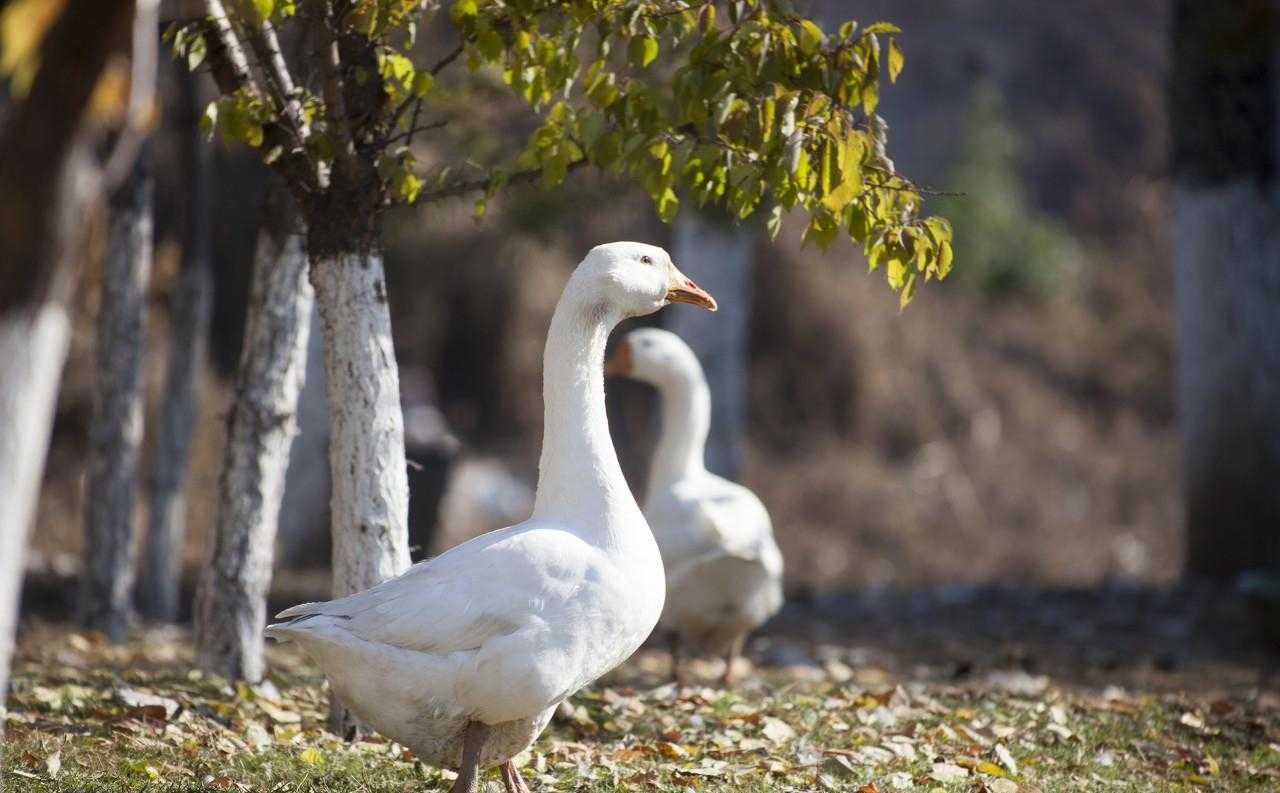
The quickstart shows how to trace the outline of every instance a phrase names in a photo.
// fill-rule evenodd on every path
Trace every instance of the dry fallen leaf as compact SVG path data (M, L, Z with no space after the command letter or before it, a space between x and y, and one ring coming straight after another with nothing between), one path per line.
M959 781L967 778L969 773L966 769L954 764L942 762L933 764L929 776L936 781L946 783Z
M762 734L776 744L782 744L796 737L796 732L792 727L782 720L772 717L767 717L763 719Z
M1017 775L1018 771L1018 766L1016 761L1009 750L1002 744L996 744L994 748L994 753L999 761L1010 774Z

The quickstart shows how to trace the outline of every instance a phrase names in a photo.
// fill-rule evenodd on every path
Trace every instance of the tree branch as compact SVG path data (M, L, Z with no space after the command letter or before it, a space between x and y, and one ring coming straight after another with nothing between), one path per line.
M206 62L222 96L231 96L243 89L261 99L265 99L255 84L243 49L220 0L206 0L206 7L212 22L206 25L203 32L206 48ZM327 175L320 164L312 162L304 149L298 145L296 133L275 121L264 124L264 151L279 146L284 153L270 164L285 180L299 202L303 203L306 196L327 186Z
M386 144L390 144L402 139L408 138L410 143L412 138L416 133L428 131L442 128L448 125L449 120L441 120L419 126L412 126L409 130L386 139Z
M258 98L266 99L249 64L244 48L233 26L232 21L221 0L205 0L208 14L215 28L219 40L224 51L227 64L234 75L238 88L246 88Z
M323 92L326 108L327 127L334 141L334 155L335 167L342 175L348 186L354 186L359 182L359 166L358 157L349 126L349 121L341 77L341 60L336 22L331 9L321 25L327 40L320 60L323 77Z
M263 19L260 27L245 32L266 79L268 89L274 89L271 93L279 111L288 121L296 133L300 144L305 144L310 132L301 104L297 97L295 84L282 51L274 26L269 19ZM240 13L246 18L252 18L257 12L251 8L247 0L240 0Z
M433 76L437 74L458 58L464 52L464 42L459 42L459 44L448 54L428 70Z
M110 192L123 181L131 169L143 142L154 125L158 63L156 30L158 22L159 0L137 0L132 30L130 88L127 111L124 126L103 168L102 181L105 190Z
M479 191L488 189L492 178L486 178L456 183L431 192L421 193L413 205L422 205ZM541 176L543 172L540 168L513 173L506 181L504 185L524 184L532 182ZM585 158L580 158L567 164L566 173L570 173L586 166L589 161Z

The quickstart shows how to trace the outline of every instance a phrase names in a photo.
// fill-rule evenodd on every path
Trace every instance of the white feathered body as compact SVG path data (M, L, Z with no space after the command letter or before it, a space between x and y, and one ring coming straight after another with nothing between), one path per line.
M607 429L602 366L609 331L624 317L650 313L683 293L712 308L715 302L678 271L662 249L636 243L615 243L594 248L571 276L553 315L544 353L544 430L537 491L530 520L481 535L366 591L329 602L299 606L280 614L287 622L268 627L268 636L300 642L323 670L339 699L367 725L412 749L424 763L458 769L469 721L489 725L478 759L479 768L502 764L534 741L560 702L627 659L651 633L662 611L665 587L662 559L652 533L623 476Z
M650 494L644 509L667 567L666 603L658 626L715 652L725 651L736 638L760 626L782 608L783 557L773 537L771 520L765 507L751 490L704 470L692 474Z
M462 734L468 720L482 721L494 727L481 758L481 766L498 765L528 747L542 730L558 704L581 687L618 665L637 649L653 628L663 605L662 561L648 531L628 533L628 545L605 551L581 539L571 528L532 521L480 536L371 589L343 599L295 607L279 615L292 621L268 627L268 636L299 641L326 674L339 698L372 728L412 749L426 764L456 769L461 759Z

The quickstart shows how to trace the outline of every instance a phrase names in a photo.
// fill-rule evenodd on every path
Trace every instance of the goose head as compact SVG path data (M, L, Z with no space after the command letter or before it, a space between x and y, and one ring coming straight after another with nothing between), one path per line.
M658 328L639 328L629 332L619 340L606 362L605 369L608 375L635 379L657 387L681 381L688 381L698 376L702 369L692 349L677 334Z
M650 314L673 302L684 302L713 311L717 310L717 303L712 297L678 269L664 248L636 242L615 242L597 246L590 251L575 272L573 280L578 281L582 288L598 293L600 298L617 308L623 316L637 316Z

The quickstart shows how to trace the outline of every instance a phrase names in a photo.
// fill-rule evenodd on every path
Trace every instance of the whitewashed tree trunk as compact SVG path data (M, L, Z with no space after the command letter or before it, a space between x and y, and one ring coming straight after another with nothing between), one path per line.
M282 564L296 566L318 565L327 562L330 555L327 538L329 529L330 476L328 454L329 423L324 356L324 343L317 310L313 308L307 349L305 382L298 400L297 413L298 433L291 448L281 511L279 531Z
M142 379L148 286L152 260L152 180L148 153L143 151L128 179L112 195L98 319L96 329L94 413L91 424L85 521L85 537L80 598L81 619L86 626L104 632L112 642L125 640L131 617L135 553L134 510L143 428L144 393Z
M35 511L62 370L71 329L66 307L59 301L51 301L39 306L8 310L0 315L0 361L4 361L5 373L0 379L0 701L7 687L29 532Z
M195 628L199 665L230 679L260 680L264 672L263 639L277 525L290 446L296 431L294 413L303 380L313 293L307 278L307 262L293 216L278 205L288 200L277 194L268 199L269 212L259 233L246 327L220 475L211 560L200 578L195 605Z
M0 357L5 369L0 381L0 700L7 688L27 541L36 505L70 331L66 300L74 281L85 216L101 192L101 177L89 158L87 141L75 142L81 117L108 56L128 44L133 3L70 0L63 14L52 25L39 44L43 66L37 72L27 100L0 96L0 246Z
M753 226L731 224L726 220L704 216L694 212L681 212L674 225L672 255L678 267L717 298L721 309L715 314L689 307L676 306L667 311L668 327L688 342L703 365L711 391L713 408L711 427L706 448L707 465L710 471L732 478L737 478L742 466L742 442L746 417L747 365L752 273L756 232Z
M410 562L407 538L408 495L402 411L400 403L398 370L393 348L382 257L379 252L312 255L311 274L324 336L330 417L331 525L333 540L333 596L338 597L364 590L407 569ZM331 701L331 729L343 736L351 732L355 723L336 701Z
M182 158L187 175L186 214L180 276L169 307L171 335L166 378L150 469L148 526L138 597L139 607L147 618L172 622L178 618L183 555L186 533L186 511L185 484L203 367L212 299L212 285L209 214L210 148L196 127L199 113L194 76L182 68L183 130L186 134Z
M1256 22L1266 5L1255 0L1224 0L1214 3L1180 0L1174 5L1172 119L1174 190L1174 247L1178 324L1179 404L1184 443L1184 474L1187 517L1187 573L1198 577L1227 580L1252 567L1280 566L1280 364L1280 180L1280 121L1275 114L1280 92L1272 27Z

